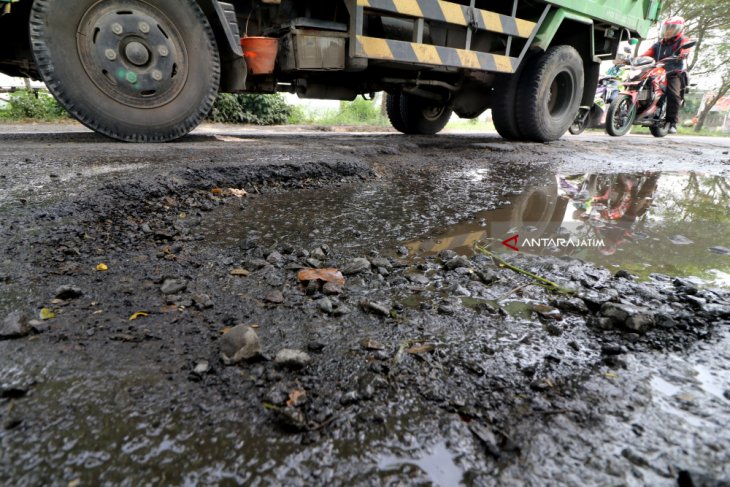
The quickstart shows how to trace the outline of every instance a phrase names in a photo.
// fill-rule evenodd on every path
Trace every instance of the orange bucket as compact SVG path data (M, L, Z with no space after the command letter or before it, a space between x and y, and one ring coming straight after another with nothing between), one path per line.
M249 72L254 75L270 74L274 72L278 50L278 39L267 37L242 37L241 44L244 55L248 65Z

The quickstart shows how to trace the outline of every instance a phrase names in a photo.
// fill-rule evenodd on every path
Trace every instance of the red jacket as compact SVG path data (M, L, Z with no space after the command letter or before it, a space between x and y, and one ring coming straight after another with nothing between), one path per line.
M645 52L643 56L651 57L658 61L667 58L672 57L676 51L680 50L679 59L670 61L666 63L665 68L667 72L680 71L685 71L685 59L689 57L690 49L682 49L682 46L690 42L690 39L683 35L669 40L662 40L656 43Z

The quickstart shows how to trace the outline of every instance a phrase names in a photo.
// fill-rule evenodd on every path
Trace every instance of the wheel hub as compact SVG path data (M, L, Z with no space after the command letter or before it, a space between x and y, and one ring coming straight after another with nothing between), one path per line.
M78 27L77 43L81 61L87 74L97 87L119 103L138 108L155 108L168 103L178 96L185 84L187 77L187 54L180 34L171 21L156 8L140 0L106 0L98 3L89 9Z
M150 52L145 45L140 42L135 41L128 43L125 49L125 55L127 60L132 64L139 66L143 66L149 62L150 58Z

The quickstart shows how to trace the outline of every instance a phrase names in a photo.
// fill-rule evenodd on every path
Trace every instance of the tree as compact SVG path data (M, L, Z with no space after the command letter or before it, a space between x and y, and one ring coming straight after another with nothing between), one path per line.
M711 79L713 96L705 100L704 107L698 118L698 122L695 127L696 132L701 131L708 115L719 100L730 93L730 41L727 40L730 34L730 2L725 0L667 0L664 5L664 15L668 17L676 15L683 16L687 23L687 35L697 42L688 64L688 70L695 76Z

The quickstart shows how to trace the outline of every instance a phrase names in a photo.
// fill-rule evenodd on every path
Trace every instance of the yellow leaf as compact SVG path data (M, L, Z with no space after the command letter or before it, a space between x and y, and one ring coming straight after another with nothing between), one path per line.
M605 375L608 378L616 378L620 377L615 373L611 372L605 373Z
M96 266L96 271L103 272L105 272L109 270L109 269L108 265L104 263L101 263Z
M251 274L248 270L241 268L236 268L230 271L230 275L240 277L246 277L250 275Z
M149 315L148 313L144 312L135 312L129 319L129 321L134 321L142 317L148 317Z
M51 309L47 308L43 308L40 312L40 318L45 321L50 320L56 317L56 315Z

